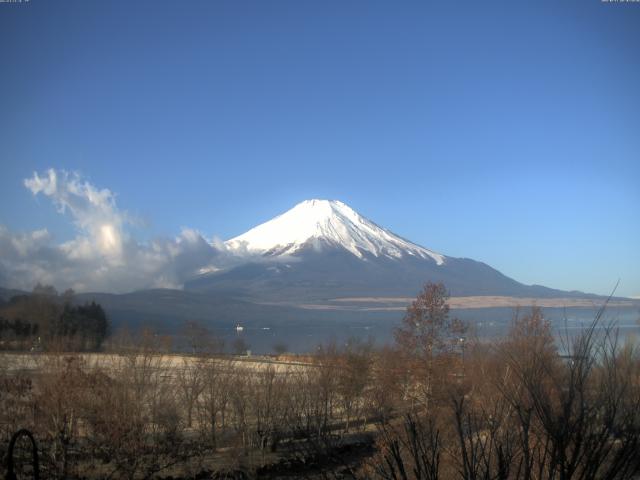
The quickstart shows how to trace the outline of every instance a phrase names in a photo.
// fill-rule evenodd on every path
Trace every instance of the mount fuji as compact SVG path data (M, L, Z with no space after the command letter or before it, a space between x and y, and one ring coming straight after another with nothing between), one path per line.
M309 342L318 340L314 332L351 334L360 330L390 339L390 329L401 316L408 303L428 281L442 281L453 297L459 297L458 316L470 307L469 318L491 320L511 318L511 308L493 308L504 304L505 298L514 305L527 305L538 301L563 307L572 302L598 300L597 296L525 285L478 261L444 255L409 241L374 223L339 201L307 200L269 221L225 242L215 265L209 265L180 289L141 290L123 294L90 292L76 295L77 302L96 301L104 307L115 326L152 326L166 332L175 332L184 321L197 321L220 332L238 333L232 327L241 321L247 332L262 332L251 337L257 351L269 351L273 342L286 337L298 352L313 347ZM23 293L0 288L0 303L14 294Z
M411 242L374 223L340 201L315 199L301 202L286 212L224 243L228 251L239 260L235 266L203 274L186 284L185 290L207 293L224 293L238 295L262 302L287 303L317 302L348 297L363 297L414 296L427 281L443 281L453 296L490 295L525 297L566 297L569 293L536 285L528 286L506 276L486 264L470 259L446 256Z
M339 201L317 200L308 200L298 204L289 211L226 242L227 246L234 250L240 249L273 257L299 254L310 248L317 251L329 248L342 248L362 260L370 256L393 258L413 257L433 260L439 265L444 264L444 256L412 243L381 227L360 215L347 205Z

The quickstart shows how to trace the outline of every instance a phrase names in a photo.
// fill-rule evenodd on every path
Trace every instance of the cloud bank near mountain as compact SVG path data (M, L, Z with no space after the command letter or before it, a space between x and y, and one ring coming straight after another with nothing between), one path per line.
M77 235L67 242L56 244L46 228L26 233L14 232L0 224L0 285L16 288L30 289L37 283L51 284L60 289L71 288L78 291L99 291L120 293L145 288L180 288L185 281L202 271L214 268L213 264L224 264L229 257L223 243L208 239L196 230L185 228L174 238L158 238L146 243L140 243L128 234L127 229L133 222L126 212L118 208L114 194L109 190L96 187L77 174L55 169L50 169L24 180L25 187L35 196L44 196L55 205L60 214L68 215L77 228Z

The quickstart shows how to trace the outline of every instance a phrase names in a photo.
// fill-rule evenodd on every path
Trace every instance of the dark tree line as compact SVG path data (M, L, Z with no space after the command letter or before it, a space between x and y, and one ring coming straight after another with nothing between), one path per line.
M4 338L6 336L13 336L22 339L37 335L39 330L39 325L36 323L32 323L18 318L14 320L10 320L0 317L0 338Z
M19 295L13 297L5 304L0 307L0 339L4 348L47 348L55 343L55 348L63 347L69 349L90 351L99 349L109 333L109 321L103 308L94 301L81 305L72 304L73 292L69 290L60 295L51 287L37 286L31 294Z

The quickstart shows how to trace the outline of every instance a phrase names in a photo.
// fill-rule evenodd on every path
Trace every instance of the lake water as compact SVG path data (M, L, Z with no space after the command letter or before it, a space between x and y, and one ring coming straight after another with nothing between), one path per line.
M215 334L224 339L228 351L236 339L243 339L253 354L272 354L276 345L283 345L289 353L307 353L316 351L318 345L333 341L342 346L351 338L363 340L371 339L376 345L393 344L393 331L401 324L402 312L387 312L354 321L341 322L339 318L320 321L291 322L284 324L243 325L243 329L240 333L233 327L217 328ZM487 309L457 309L451 311L451 315L465 321L480 339L490 339L502 336L507 332L514 313L513 308L489 308ZM577 308L543 308L545 318L549 319L557 336L577 335L595 319L596 311L591 308ZM606 325L613 324L618 329L621 340L627 338L640 337L640 311L636 308L612 308L607 309L600 323L600 328Z

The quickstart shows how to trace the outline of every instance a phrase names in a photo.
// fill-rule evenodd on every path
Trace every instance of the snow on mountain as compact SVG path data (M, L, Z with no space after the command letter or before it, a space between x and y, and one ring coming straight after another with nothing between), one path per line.
M277 256L294 254L310 247L320 249L326 244L342 247L360 259L368 255L392 258L415 257L432 260L438 265L444 264L447 257L412 243L379 226L360 215L347 205L339 201L320 200L314 199L301 202L283 214L250 230L245 233L226 242L227 247L232 250L245 251L250 253Z

